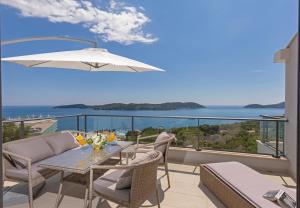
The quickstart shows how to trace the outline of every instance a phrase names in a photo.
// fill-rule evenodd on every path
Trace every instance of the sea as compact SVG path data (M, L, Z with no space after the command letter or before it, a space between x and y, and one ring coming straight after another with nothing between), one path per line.
M61 116L70 115L76 115L80 114L85 115L91 115L87 117L87 131L98 130L113 130L126 131L132 129L132 124L134 125L134 130L141 130L148 127L163 128L194 126L198 125L198 119L189 119L161 118L135 117L133 123L131 117L117 117L117 115L124 116L181 116L204 117L221 117L244 118L255 118L260 119L262 115L276 116L284 114L284 109L272 108L259 108L255 109L245 108L242 106L206 106L206 108L194 109L185 109L162 111L121 111L99 110L87 109L65 108L55 108L52 106L4 106L4 116L6 120L25 118ZM56 126L57 130L68 130L77 128L77 117L70 117L68 118L58 118ZM200 119L199 124L215 124L213 125L238 122L233 120L223 119L219 120L211 119ZM84 127L84 118L81 116L79 124L81 131ZM97 115L107 115L105 116L95 116ZM112 117L108 115L114 115Z

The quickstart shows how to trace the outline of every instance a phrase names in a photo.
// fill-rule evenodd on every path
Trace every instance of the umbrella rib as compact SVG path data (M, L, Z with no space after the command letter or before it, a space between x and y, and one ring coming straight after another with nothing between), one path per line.
M100 66L95 66L92 64L88 62L80 62L94 68L99 68L103 67L110 64L107 63Z
M87 62L80 62L91 67L95 68L95 66Z
M129 68L136 72L137 72L139 71L130 66L128 66Z
M101 68L107 65L109 65L109 63L105 63L107 64L104 64L100 66L99 66L95 68Z
M27 66L28 67L32 67L40 65L46 63L51 62L49 61L44 61L39 63L38 63Z

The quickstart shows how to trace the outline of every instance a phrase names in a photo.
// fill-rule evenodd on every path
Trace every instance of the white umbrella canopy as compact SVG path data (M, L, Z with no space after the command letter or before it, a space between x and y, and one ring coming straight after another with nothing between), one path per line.
M113 54L109 52L105 49L99 48L85 48L87 49L78 50L55 52L45 53L29 55L12 57L2 58L2 61L11 62L23 65L27 67L39 67L56 68L75 69L89 71L112 71L135 72L158 71L165 71L158 68L150 65L127 58Z

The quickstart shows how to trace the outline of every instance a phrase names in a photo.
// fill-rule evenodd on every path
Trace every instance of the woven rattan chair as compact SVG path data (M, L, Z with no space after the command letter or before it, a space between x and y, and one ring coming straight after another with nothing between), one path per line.
M88 207L92 208L92 199L94 194L108 200L118 204L119 205L131 208L137 208L141 206L144 202L156 193L157 204L159 208L160 205L157 187L157 169L159 162L162 158L162 154L158 151L156 151L156 157L136 164L125 165L115 166L92 166L90 173L90 181L89 202ZM120 174L124 173L124 170L132 170L131 181L130 187L121 190L116 188L116 184L119 180ZM94 181L93 174L94 170L98 170L100 169L114 169L111 173L100 177Z
M152 149L160 151L162 154L162 160L160 161L160 165L163 165L165 169L165 173L167 177L168 183L168 188L170 188L170 180L168 166L168 151L171 143L175 140L176 140L175 134L163 132L160 135L162 134L166 134L169 136L164 139L159 141L158 140L159 135L153 135L144 137L138 137L137 140L136 151L142 152L141 151L143 150L148 151L146 150ZM152 139L156 137L156 141L153 143L143 144L139 143L143 140Z

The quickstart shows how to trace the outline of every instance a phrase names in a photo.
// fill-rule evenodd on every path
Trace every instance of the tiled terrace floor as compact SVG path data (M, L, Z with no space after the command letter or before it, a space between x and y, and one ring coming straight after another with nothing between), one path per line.
M170 170L171 188L167 190L167 180L164 176L163 168L159 168L160 186L160 199L162 208L193 208L199 207L203 208L224 207L214 195L201 185L199 185L199 168L195 168L195 166L176 164L171 163L169 166ZM83 207L84 187L80 185L66 182L64 193L65 195L60 205L61 208L79 208ZM36 208L44 208L53 207L55 202L59 178L57 177L53 177L47 181L47 184L37 198L33 201ZM4 195L4 199L5 207L20 208L28 207L26 192L27 185L18 184ZM287 186L290 188L295 188L295 182L289 177L271 173L263 173L268 177L277 182ZM102 208L118 207L118 206L105 200L99 201L99 197L93 200L93 207ZM155 202L154 198L144 204L153 207L158 207L150 203ZM10 186L14 183L6 182L4 186Z

